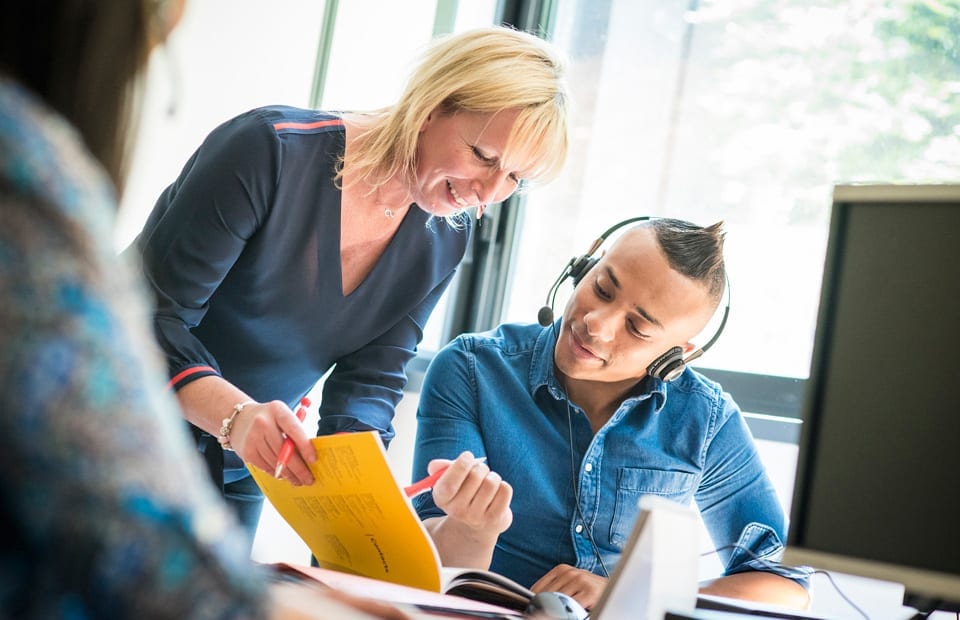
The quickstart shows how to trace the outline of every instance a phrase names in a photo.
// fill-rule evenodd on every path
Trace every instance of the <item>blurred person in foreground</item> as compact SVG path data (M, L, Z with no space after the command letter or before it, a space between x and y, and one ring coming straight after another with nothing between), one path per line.
M268 572L249 561L245 536L206 477L174 399L164 387L162 364L149 328L147 295L133 271L113 250L113 228L138 87L151 49L164 41L183 13L184 1L37 0L6 5L0 25L0 326L0 481L2 542L0 546L0 618L246 618L367 617L358 607L384 617L404 617L400 612L374 603L303 587L271 585Z

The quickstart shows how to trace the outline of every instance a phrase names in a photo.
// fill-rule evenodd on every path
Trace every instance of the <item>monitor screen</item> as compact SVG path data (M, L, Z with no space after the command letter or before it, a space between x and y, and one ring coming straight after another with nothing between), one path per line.
M902 583L906 588L906 605L960 611L960 290L960 185L941 186L846 186L836 187L811 370L803 402L803 427L786 556L786 562Z

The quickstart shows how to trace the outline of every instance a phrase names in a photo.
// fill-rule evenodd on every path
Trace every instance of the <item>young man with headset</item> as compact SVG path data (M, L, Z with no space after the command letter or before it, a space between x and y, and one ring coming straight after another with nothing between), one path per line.
M490 568L538 591L557 591L571 596L588 609L596 603L637 518L639 496L653 493L685 504L695 500L725 567L724 576L702 586L704 593L803 607L808 603L806 571L776 565L785 541L786 518L737 405L720 386L685 365L715 342L726 320L728 304L714 336L700 349L690 341L704 330L729 294L722 253L724 234L720 223L704 228L679 220L639 217L621 222L604 233L586 255L571 260L550 292L569 276L576 286L561 319L553 322L550 299L540 314L540 324L507 324L487 333L461 335L439 352L428 370L420 396L414 466L415 477L449 466L430 493L413 500L446 565ZM608 235L633 223L601 257L593 256Z

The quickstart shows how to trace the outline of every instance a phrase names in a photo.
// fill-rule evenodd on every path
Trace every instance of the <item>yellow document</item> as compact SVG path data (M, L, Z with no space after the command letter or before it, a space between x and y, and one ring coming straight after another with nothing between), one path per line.
M411 503L397 483L388 465L384 449L376 431L320 436L312 439L319 459L310 467L316 482L309 486L295 486L255 467L249 467L255 480L278 512L305 542L321 567L433 591L440 592L442 585L441 561L432 540L424 528Z

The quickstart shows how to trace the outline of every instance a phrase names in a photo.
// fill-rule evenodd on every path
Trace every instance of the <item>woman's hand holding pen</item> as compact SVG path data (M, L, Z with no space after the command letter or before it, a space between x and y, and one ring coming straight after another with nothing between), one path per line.
M233 447L243 461L273 474L277 468L278 458L285 438L291 438L296 448L282 470L282 476L295 485L310 485L315 481L306 462L314 462L317 458L315 449L301 422L285 403L277 400L264 403L252 403L245 407L235 422L230 436Z

